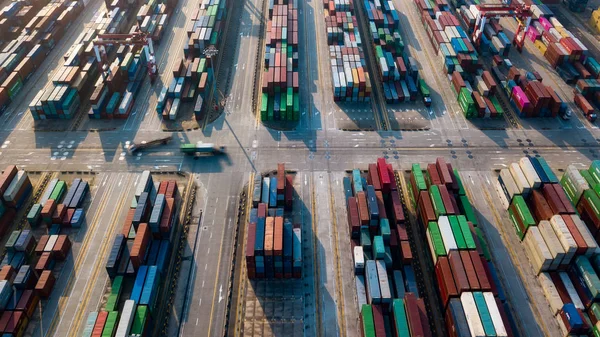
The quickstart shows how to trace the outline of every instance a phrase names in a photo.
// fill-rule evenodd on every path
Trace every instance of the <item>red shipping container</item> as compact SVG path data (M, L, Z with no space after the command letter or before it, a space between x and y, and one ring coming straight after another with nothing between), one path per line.
M410 247L410 243L407 241L402 241L400 242L400 246L402 257L402 264L407 265L411 263L413 258L413 255Z
M435 268L435 271L440 292L442 303L444 308L446 308L450 298L458 296L458 292L453 278L448 259L446 256L440 256L437 261Z
M391 188L391 180L387 166L386 160L383 158L378 158L377 161L377 168L383 193L387 194L388 193L390 192Z
M432 337L432 333L430 327L429 319L428 318L424 300L423 298L418 298L417 301L421 322L423 328L423 332L425 337Z
M28 322L28 319L24 313L20 311L14 311L11 316L7 323L6 327L4 328L4 332L11 335L16 336L22 336Z
M376 191L375 193L378 206L379 214L380 219L388 219L388 217L385 206L384 202L383 193L380 191Z
M452 182L453 180L448 169L447 163L445 161L442 157L438 157L436 160L436 166L439 176L441 179L441 183L445 185L447 189L452 189Z
M53 223L61 223L64 216L65 216L67 209L67 207L63 204L58 204L55 209L53 213L52 218Z
M379 305L372 305L372 308L374 324L376 336L386 336L386 332L385 327L383 315L383 308Z
M67 235L58 235L58 238L52 250L52 253L55 258L60 261L64 261L66 258L70 250L71 246L71 242Z
M452 180L452 183L451 188L448 189L451 190L457 193L459 189L458 181L455 175L452 165L450 163L446 163L447 167Z
M267 209L267 205L264 203L259 203L258 208L258 217L261 218L266 218Z
M561 216L570 232L577 245L576 255L583 255L587 251L588 247L582 235L577 228L570 215L561 215Z
M0 319L0 331L4 332L8 323L11 319L13 312L14 311L5 311L1 314Z
M391 182L391 186L390 187L392 191L397 191L398 189L396 178L393 168L392 164L389 164L387 165L388 169L388 173L390 177Z
M474 267L472 262L468 251L459 251L459 252L468 281L470 290L481 290L481 288L477 277L477 273Z
M366 196L364 191L362 191L357 193L357 198L359 214L361 225L366 226L370 225L369 224L370 217L367 204Z
M464 291L469 291L470 288L469 281L462 262L461 257L458 251L450 251L448 258L454 281L455 281L458 293L460 294Z
M367 182L369 185L373 185L374 189L377 191L381 190L382 188L377 169L377 165L375 164L369 164L368 167Z
M51 219L53 215L57 205L56 201L52 199L49 199L44 205L42 209L41 214L42 218Z
M49 235L42 235L39 240L36 246L35 251L36 255L41 255L44 251L44 249L49 239Z
M488 274L484 265L485 263L487 266L487 262L482 261L482 259L476 251L468 251L469 256L477 277L479 285L482 291L491 291L492 288L491 283L493 283L488 276Z
M130 253L130 258L133 265L136 269L143 264L147 246L150 239L151 234L147 224L142 222L138 227L135 239L134 240L132 249Z
M552 184L545 184L542 189L543 191L543 195L547 202L547 204L550 208L549 212L553 214L565 214L566 210L561 200ZM543 220L548 220L547 218ZM545 212L548 213L548 211Z
M98 314L92 333L92 336L96 337L97 336L101 336L108 316L108 312L106 311L100 311Z
M277 194L282 194L284 193L285 183L285 164L283 163L278 163L277 166Z
M410 335L413 337L424 337L423 326L420 317L417 301L417 297L412 293L406 293L404 298L407 318L408 323L410 331Z
M256 240L256 223L249 223L248 225L247 238L245 256L247 266L255 266L255 258L254 251Z
M438 185L440 194L442 198L443 203L446 210L446 214L450 215L454 215L460 213L457 211L459 210L454 208L454 205L451 200L450 195L445 185Z
M38 274L40 274L45 270L50 270L50 267L53 260L53 258L50 252L46 252L42 253L35 266L34 269Z
M175 204L175 198L167 198L166 200L159 227L162 233L168 233L172 227L175 220L176 213Z
M55 278L51 270L45 270L41 273L35 288L36 293L41 297L45 298L49 297L53 288L55 282Z
M162 181L159 183L159 187L157 193L158 194L165 194L167 189L168 183L167 181Z
M391 212L390 213L390 218L396 225L405 223L405 217L401 200L397 190L390 193L391 198L388 198L388 208Z
M428 187L431 185L441 185L442 183L441 179L437 171L436 165L434 164L428 164L427 167L427 177L429 177L430 178L425 180L428 182Z
M537 222L544 220L548 220L549 221L551 217L555 214L552 209L546 201L542 192L538 190L534 189L532 192L530 199L530 207L533 214ZM543 187L549 187L549 190L554 191L554 189L547 184ZM556 195L556 199L561 207L562 204Z
M350 197L347 202L348 212L347 212L350 231L352 233L358 234L360 231L360 220L358 208L358 205L355 197Z
M576 214L575 209L573 205L570 201L561 185L559 184L552 184L556 193L559 197L565 209L565 213L568 214Z
M71 225L71 220L75 211L75 209L67 209L62 219L62 226L65 227L70 227Z
M14 165L10 165L5 169L0 177L0 197L2 197L4 193L9 186L18 171L17 167Z
M563 303L572 303L571 299L558 273L554 272L549 272L549 274L555 287L556 288L560 298Z
M399 241L408 241L408 236L406 228L406 225L403 223L399 223L401 224L397 224L396 227L395 231L397 232L397 237Z
M424 224L426 224L430 221L435 221L437 220L435 212L428 192L426 191L421 191L419 194L418 208L420 213L421 219Z
M132 225L135 212L135 208L131 208L133 209L129 209L127 214L125 218L121 233L122 234L127 238L129 236L130 230Z

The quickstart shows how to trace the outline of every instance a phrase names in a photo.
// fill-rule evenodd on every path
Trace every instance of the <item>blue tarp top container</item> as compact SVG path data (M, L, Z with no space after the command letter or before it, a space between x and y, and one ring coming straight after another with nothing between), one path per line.
M261 198L262 203L269 204L270 188L269 183L270 185L270 180L268 177L264 177L266 178L263 178L262 191L262 200Z
M407 292L411 292L415 294L418 297L420 297L416 280L413 268L409 265L406 265L403 267L404 271L405 283Z
M293 255L293 226L290 220L286 218L284 219L283 238L284 239L283 246L283 252L284 260L287 261L292 261Z
M367 288L368 298L371 304L375 304L380 303L381 299L381 292L379 286L379 281L376 264L375 260L367 260L365 263L365 279Z
M352 172L352 180L354 192L355 194L359 192L364 191L362 183L361 173L360 170L356 169L355 168Z
M301 233L301 229L297 228L294 228L293 231L294 236L293 239L293 256L294 266L295 268L300 267L302 267L302 246Z
M573 303L566 303L568 304L564 304L563 309L562 309L566 316L572 329L579 329L583 326L583 322L580 315L579 314Z
M448 304L448 309L453 320L454 326L455 331L457 336L469 336L471 335L462 304L459 298L451 298Z
M160 273L164 273L168 269L167 264L169 256L170 248L170 244L169 240L161 240L160 247L156 263L157 268Z
M142 292L140 300L140 304L148 305L149 309L153 310L156 302L158 290L158 286L160 281L160 274L159 274L156 266L149 266L148 269L147 275Z
M265 223L266 219L264 218L259 218L257 223L256 230L255 251L255 255L263 255L264 253L264 243L265 227Z
M83 221L84 217L84 213L82 208L77 208L74 212L72 217L71 220L71 226L76 228L80 227Z
M379 210L375 193L375 189L372 185L368 185L367 188L367 202L369 210L371 220L378 220L379 218Z
M270 183L269 187L270 191L269 196L269 207L276 207L277 205L277 178L275 177L271 177L270 179Z
M134 302L139 303L146 277L148 269L148 266L144 265L142 265L138 270L133 289L131 294L130 299L136 301Z
M346 202L349 199L347 198L353 197L352 186L351 181L349 177L344 177L343 180L343 184L345 195Z
M150 249L148 252L146 261L148 266L156 265L156 260L157 260L161 242L160 240L152 240L150 245Z
M69 206L73 198L81 181L81 179L79 178L75 178L77 179L74 179L71 186L68 190L66 195L63 201L63 204Z
M115 277L116 273L125 243L126 240L123 234L117 234L114 238L110 253L105 266L108 273L110 277Z
M69 208L76 208L81 207L81 206L86 195L89 190L89 185L87 181L81 181L78 186L76 191L69 205Z

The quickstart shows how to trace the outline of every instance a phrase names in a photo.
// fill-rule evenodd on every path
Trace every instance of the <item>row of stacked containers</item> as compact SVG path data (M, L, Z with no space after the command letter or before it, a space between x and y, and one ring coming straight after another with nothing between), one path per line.
M324 0L326 32L329 49L334 101L359 102L368 102L371 98L372 86L369 75L366 69L366 65L360 32L355 14L354 2L351 0Z
M176 231L178 210L182 202L177 184L175 180L155 182L149 171L144 171L136 187L136 191L124 221L121 232L115 235L105 267L111 281L103 310L89 313L80 337L108 337L147 336L152 334L156 326L162 323L159 319L158 312L161 305L158 301L162 289L169 281L167 277L173 238ZM123 302L124 289L131 289L130 297Z
M27 328L29 322L35 314L41 299L46 299L52 294L57 277L57 271L62 270L62 265L67 258L71 248L71 241L69 237L70 227L78 227L82 221L71 222L75 213L79 211L80 219L84 216L82 207L88 191L88 183L76 177L72 182L70 188L65 181L56 179L51 181L46 188L39 201L30 210L27 215L27 221L31 229L19 229L12 232L5 245L6 252L0 264L0 310L4 310L0 318L0 332L12 336L22 336ZM10 166L5 170L1 180L13 174L17 178L22 171L17 171L16 167ZM39 229L48 233L35 238ZM55 208L45 207L41 210L41 204L48 205L55 205ZM31 184L27 179L28 189L31 190ZM79 186L86 186L82 191Z
M32 190L32 184L26 172L18 169L15 165L7 166L0 177L0 237L2 237L12 225L17 213L29 196Z
M527 36L536 48L567 83L575 83L575 90L574 102L591 122L597 118L597 112L600 107L600 64L589 52L587 47L574 34L564 27L547 6L537 2L531 6L533 14L531 25L527 32Z
M83 4L78 1L48 1L43 0L39 1L14 1L3 8L0 15L0 112L4 111L21 90L24 84L41 64L45 57L61 39L66 31L83 9Z
M270 0L269 5L269 19L266 26L264 68L262 80L261 121L299 121L299 83L298 60L298 0Z
M168 86L164 86L158 96L156 110L164 120L176 120L183 103L190 102L194 104L194 115L197 120L201 119L205 110L211 108L204 103L212 96L216 87L216 81L214 69L216 60L222 56L219 52L214 56L204 54L209 49L215 48L217 51L225 46L221 46L228 13L233 2L225 0L202 0L192 14L186 24L187 41L184 45L184 57L178 65L173 69L173 78Z
M400 31L398 10L397 12L392 1L382 0L362 0L368 21L368 30L374 45L376 62L380 73L382 77L383 92L387 103L398 103L411 101L415 101L417 97L419 76L417 63L405 50L404 42Z
M496 97L496 91L497 83L488 71L483 70L478 54L465 31L461 26L459 21L450 11L448 3L444 0L433 1L429 0L415 0L415 4L420 14L425 30L436 53L440 57L446 73L451 74L452 87L462 110L466 118L502 118L504 110Z
M392 165L387 163L384 158L378 158L377 163L369 164L367 172L356 169L352 171L350 176L343 179L351 244L353 248L354 267L358 304L360 310L361 330L363 336L406 336L410 335L431 336L430 327L424 300L419 292L413 263L415 263L409 242L404 211Z
M501 169L496 188L499 196L523 245L552 310L565 334L600 334L600 303L596 303L600 298L600 280L597 273L600 269L598 238L599 211L600 199L597 194L600 162L594 161L589 169L578 170L573 164L568 166L560 182L543 158L524 157L517 163L512 163L508 169Z
M276 174L272 176L257 174L253 182L252 201L247 230L245 257L247 274L249 279L285 279L294 278L298 279L302 277L302 241L301 224L294 224L290 218L293 205L294 188L293 184L294 174L286 174L285 164L279 163Z
M445 315L447 329L451 336L513 336L508 306L481 229L478 225L475 213L467 196L458 171L442 158L438 158L435 163L428 164L424 172L419 164L413 164L410 176L410 190L415 201L420 226L424 227L425 237L417 239L427 241L429 246L441 300L441 306Z

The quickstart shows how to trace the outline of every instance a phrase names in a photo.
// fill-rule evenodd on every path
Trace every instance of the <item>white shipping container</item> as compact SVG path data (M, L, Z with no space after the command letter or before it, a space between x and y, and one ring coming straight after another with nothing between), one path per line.
M456 250L458 249L452 230L447 216L440 216L438 223L446 251L447 255L452 250Z
M484 299L485 299L488 310L492 320L497 337L507 337L507 333L498 308L494 296L492 292L483 292Z
M510 170L505 168L500 171L499 178L501 181L509 196L511 200L514 195L519 193L520 192L510 171Z
M362 274L364 271L364 256L363 247L361 246L355 246L354 249L354 262L355 272L358 273Z
M560 272L558 273L561 279L574 306L578 309L580 309L585 310L584 306L580 298L575 289L573 284L568 275L566 272Z
M560 265L568 265L571 261L574 256L577 249L577 245L571 234L564 221L560 215L555 215L551 218L550 223L562 246L566 253Z
M541 184L541 180L535 169L531 163L530 159L527 157L522 157L519 162L519 165L527 180L529 184L533 189L537 189L540 188Z
M147 186L151 183L152 179L150 171L146 170L147 171L143 171L139 181L137 182L135 195L136 199L137 201L143 192L147 191L146 190Z
M28 178L27 173L22 170L17 173L13 179L3 195L4 200L7 201L15 201L16 196L19 191Z
M378 274L380 291L381 293L381 299L382 303L392 303L392 295L385 264L383 260L376 260L377 274Z
M52 179L45 190L40 200L40 203L43 207L51 195L55 187L58 182L58 179Z
M549 221L543 220L537 226L547 246L549 251L553 258L553 261L550 267L550 270L556 270L562 262L565 255L565 252L560 242Z
M509 167L509 170L512 176L517 187L519 193L525 196L529 194L531 188L525 176L520 167L517 163L511 163Z
M48 240L44 248L44 252L52 252L52 250L56 243L58 238L58 235L51 235Z
M472 337L484 337L486 336L475 302L473 296L471 292L463 292L460 298L469 328Z
M548 270L553 262L553 258L539 230L536 226L532 226L528 230L524 240L525 244L529 245L531 251L534 255L533 260L537 262L534 266L536 273Z
M118 325L116 332L115 337L127 337L131 328L133 322L135 309L136 309L136 304L134 300L127 300L124 305Z
M575 195L575 201L578 201L585 190L590 189L590 187L586 180L582 176L579 171L575 166L571 164L571 165L567 166L565 174L570 186L571 184L575 190L573 192Z
M510 202L508 198L508 196L505 192L499 179L498 181L495 181L495 187L499 200L501 203L503 207L503 209L507 210L510 206Z
M538 277L544 294L548 301L553 314L557 315L562 308L564 304L549 274L544 272L539 274Z
M586 251L585 255L591 258L595 254L600 253L600 250L595 239L594 238L588 228L583 222L579 216L575 214L570 215L578 230L582 236L588 248Z
M362 307L363 304L367 304L366 290L365 285L365 281L364 276L360 275L356 275L355 279L357 295L357 299L359 308L363 308Z

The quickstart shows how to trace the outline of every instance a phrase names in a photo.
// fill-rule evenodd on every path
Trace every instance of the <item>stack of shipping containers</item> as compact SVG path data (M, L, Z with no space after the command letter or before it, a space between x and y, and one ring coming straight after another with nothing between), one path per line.
M334 99L336 101L359 102L366 102L370 101L372 88L369 74L367 72L362 45L362 41L354 12L354 2L351 0L328 0L323 2L326 12L325 17L327 40L329 47Z
M565 334L586 334L592 332L599 333L600 303L596 303L600 293L600 280L597 273L600 267L599 252L593 218L597 217L596 204L600 205L600 200L594 190L589 187L595 185L594 170L600 163L595 161L589 170L579 170L572 165L568 166L560 182L543 158L534 158L524 157L517 163L511 164L509 169L501 170L497 185L498 194L509 214L518 236L522 241L526 252L552 310Z
M276 176L268 177L263 177L259 174L255 176L252 198L252 203L247 230L245 258L248 278L252 279L295 278L302 278L302 247L301 224L293 224L290 218L293 204L293 174L286 174L284 164L278 164Z
M173 10L176 5L177 1L172 0L166 1L165 0L159 1L154 1L146 0L139 10L136 17L138 25L140 26L141 31L151 36L152 40L156 42L160 42L165 30Z
M27 215L27 220L32 229L20 229L12 232L5 245L6 251L0 266L0 310L3 310L0 320L0 332L12 336L22 336L28 324L38 309L38 304L41 299L46 299L51 296L57 278L56 271L60 271L71 250L71 240L67 234L61 234L62 230L68 227L78 227L82 222L71 223L74 213L84 211L80 208L87 191L87 183L76 178L69 189L67 182L54 179L48 185L43 193L39 202L33 205ZM31 181L13 166L6 169L0 179L0 189L4 190L4 197L15 194L14 189L23 191L15 193L21 197L12 197L13 201L19 199L21 203L28 198L31 187ZM47 233L36 239L34 233L39 226ZM6 189L4 182L11 178L16 182ZM84 190L79 190L79 186L85 186ZM84 218L82 213L79 218Z
M216 60L220 57L220 52L211 57L206 55L206 51L213 48L219 50L227 20L227 16L233 1L221 0L202 0L199 4L199 8L195 9L186 25L186 30L188 39L184 46L184 58L173 71L173 78L168 86L164 86L158 98L156 110L158 114L161 114L164 120L175 120L180 110L182 102L193 102L195 118L201 119L203 110L210 108L205 103L213 94L216 88L215 71Z
M297 0L275 0L269 2L269 18L266 31L266 48L264 60L264 68L262 86L261 121L295 121L299 120L299 98L298 45L298 17Z
M411 101L415 101L418 92L417 88L418 78L418 66L415 60L407 54L404 48L404 42L400 33L399 20L399 14L391 1L379 1L369 0L363 2L368 19L369 31L370 35L375 47L375 55L380 73L383 81L383 91L387 103L398 103Z
M47 1L43 0L30 2L21 1L13 2L6 6L0 14L0 44L1 48L0 57L0 112L4 110L20 91L24 84L41 64L44 58L61 38L83 8L83 4L77 1Z
M169 266L172 242L176 229L178 210L181 200L180 194L176 181L163 181L155 183L149 171L144 171L136 187L135 194L127 213L121 232L115 236L105 267L111 281L104 310L99 312L90 312L84 327L84 335L90 331L98 331L100 336L150 336L155 326L153 319L161 306L158 302L161 287L169 282L166 278ZM127 294L123 289L131 289L131 293ZM130 296L123 302L122 296ZM132 289L128 282L133 282Z
M28 198L32 190L32 185L26 172L18 170L17 166L11 165L5 168L0 178L0 237L4 236L7 230L11 227L18 211Z
M482 69L482 65L479 61L479 57L467 34L461 26L459 21L450 11L448 3L444 0L431 1L427 0L414 0L421 15L423 24L434 49L441 60L447 73L452 75L452 87L466 118L481 118L485 117L502 118L504 111L495 95L497 84L490 74Z
M419 164L413 164L410 177L412 194L417 204L417 211L420 224L425 230L425 239L429 246L441 300L442 310L445 314L447 330L454 336L469 335L469 330L472 336L512 336L512 331L506 313L505 298L482 233L478 225L476 217L457 170L442 158L438 158L435 163L428 164L424 173Z
M346 177L343 182L347 206L348 222L353 250L356 288L363 336L386 335L386 326L390 326L397 336L418 335L425 336L424 333L430 331L429 319L425 309L425 303L419 292L413 266L413 257L406 228L404 211L392 165L387 163L384 158L378 158L377 163L369 164L365 179L362 172L357 169L352 171L351 177Z
M588 22L595 30L596 33L600 34L600 6L599 8L593 11L591 16Z

